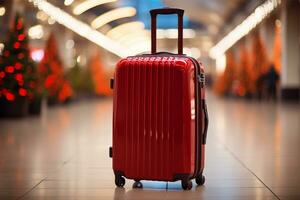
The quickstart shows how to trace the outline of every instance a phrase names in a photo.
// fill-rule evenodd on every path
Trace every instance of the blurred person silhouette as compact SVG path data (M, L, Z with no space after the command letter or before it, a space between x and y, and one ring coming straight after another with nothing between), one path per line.
M257 80L256 83L257 93L257 97L259 100L263 99L264 95L265 97L266 89L266 73L262 74L261 74Z
M280 78L280 77L275 68L274 64L271 64L268 71L267 72L264 76L265 76L265 80L266 92L266 96L268 100L276 100L277 98L277 84Z

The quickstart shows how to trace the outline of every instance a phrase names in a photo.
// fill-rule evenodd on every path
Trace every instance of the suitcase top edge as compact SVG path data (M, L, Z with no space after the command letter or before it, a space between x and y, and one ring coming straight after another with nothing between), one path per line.
M118 62L117 67L118 68L126 66L130 66L130 64L128 63L144 62L148 63L147 62L151 63L152 62L156 63L157 62L169 62L174 64L179 67L185 67L189 66L194 65L190 58L187 56L183 56L179 55L175 56L169 55L158 55L160 56L154 55L150 55L150 54L148 55L142 55L132 56L125 58L122 59Z

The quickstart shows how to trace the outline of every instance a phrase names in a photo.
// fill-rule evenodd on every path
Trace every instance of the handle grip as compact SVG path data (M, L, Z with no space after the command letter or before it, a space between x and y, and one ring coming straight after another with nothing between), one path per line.
M202 144L204 144L205 146L206 142L208 128L209 120L207 109L206 101L204 100L203 99L203 103L204 117L204 127Z
M157 15L162 14L160 15L164 15L177 14L178 18L178 54L183 54L183 18L184 10L176 8L159 8L161 9L156 9L150 10L151 18L151 53L154 54L156 53L156 39L157 41L156 32L157 26L156 21Z

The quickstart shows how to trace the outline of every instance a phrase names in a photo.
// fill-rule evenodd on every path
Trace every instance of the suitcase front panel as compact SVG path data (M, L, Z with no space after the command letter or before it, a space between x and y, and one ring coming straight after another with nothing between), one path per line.
M124 173L127 178L150 180L173 180L175 174L193 174L195 169L195 128L194 115L191 111L194 103L194 67L191 61L185 58L167 57L134 57L122 60L117 67L115 75L114 100L113 137L113 169Z

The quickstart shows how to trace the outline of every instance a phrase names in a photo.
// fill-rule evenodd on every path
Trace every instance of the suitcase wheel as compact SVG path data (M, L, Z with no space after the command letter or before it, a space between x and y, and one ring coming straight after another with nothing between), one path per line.
M191 190L193 186L192 181L190 180L182 180L181 183L183 189L186 190Z
M121 176L115 176L115 185L118 187L123 187L125 184L125 178Z
M139 181L135 180L134 185L133 183L133 188L143 188L143 184Z
M205 182L205 176L203 176L202 173L200 176L196 177L196 180L195 178L197 185L203 185Z

